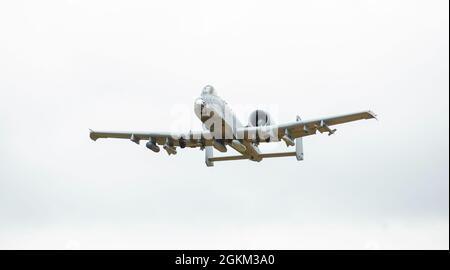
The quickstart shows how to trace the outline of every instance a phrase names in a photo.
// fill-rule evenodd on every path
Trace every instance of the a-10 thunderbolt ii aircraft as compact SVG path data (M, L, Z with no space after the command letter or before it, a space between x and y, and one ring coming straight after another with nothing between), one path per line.
M137 144L142 140L147 141L146 147L155 152L160 152L160 144L169 155L177 154L177 147L183 148L187 147L194 148L198 147L205 152L205 161L207 166L213 166L215 161L239 160L246 159L259 162L265 158L296 156L297 160L303 160L303 148L302 137L314 135L318 131L322 133L327 132L330 136L337 130L330 127L336 125L358 120L377 118L372 111L365 111L310 120L302 120L297 116L296 121L283 124L275 124L268 113L262 110L256 110L251 113L248 125L244 126L236 117L224 100L219 97L215 89L208 85L203 90L200 97L195 100L194 107L195 113L202 122L204 130L196 132L179 133L167 132L130 132L96 131L90 130L90 138L95 141L100 138L111 138L128 139ZM295 146L295 151L274 153L261 153L258 147L259 143L279 142L284 141L287 146ZM239 155L213 157L213 148L221 152L227 152L227 146L236 150Z

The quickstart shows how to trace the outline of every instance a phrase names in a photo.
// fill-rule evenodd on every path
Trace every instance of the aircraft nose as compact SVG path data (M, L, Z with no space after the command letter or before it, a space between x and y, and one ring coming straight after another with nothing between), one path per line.
M197 98L195 101L194 105L196 106L194 107L202 107L202 106L204 107L206 103L204 99L202 98Z
M206 102L201 98L197 98L194 103L194 110L196 115L200 118L201 118L202 112L203 108L204 109Z

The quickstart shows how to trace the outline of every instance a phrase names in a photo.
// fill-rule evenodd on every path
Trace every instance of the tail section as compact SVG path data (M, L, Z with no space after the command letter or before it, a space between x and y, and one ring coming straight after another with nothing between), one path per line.
M205 149L205 162L208 167L210 167L214 166L214 162L210 160L213 158L213 147L211 146L206 146Z
M300 137L295 139L296 153L296 157L298 161L302 161L304 158L303 146L303 142L302 137ZM297 116L296 121L301 121L301 120L300 116Z

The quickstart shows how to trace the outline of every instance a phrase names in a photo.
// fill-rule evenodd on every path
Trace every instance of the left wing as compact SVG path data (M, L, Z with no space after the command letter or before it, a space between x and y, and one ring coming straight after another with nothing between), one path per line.
M361 112L353 113L335 116L321 118L303 121L298 116L296 121L278 125L254 127L248 127L242 128L237 131L238 137L253 141L261 142L279 140L291 140L298 138L315 134L318 131L322 133L327 131L330 136L337 130L330 127L332 126L359 120L376 118L376 115L370 111L363 111Z

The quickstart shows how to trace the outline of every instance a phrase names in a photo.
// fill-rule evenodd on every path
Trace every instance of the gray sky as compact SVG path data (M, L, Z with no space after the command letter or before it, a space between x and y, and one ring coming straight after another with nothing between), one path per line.
M449 1L80 1L56 1L2 1L0 8L0 248L379 248L449 248L449 90ZM241 108L270 106L276 109L276 122L293 121L298 113L305 119L371 109L379 115L379 121L365 121L339 126L335 136L318 135L304 138L305 160L299 163L293 158L268 159L258 163L243 161L217 163L212 169L204 165L204 153L196 149L186 149L171 157L122 140L89 141L88 129L167 131L183 120L192 128L201 128L193 113L193 103L205 84L212 84L246 123L248 115Z

